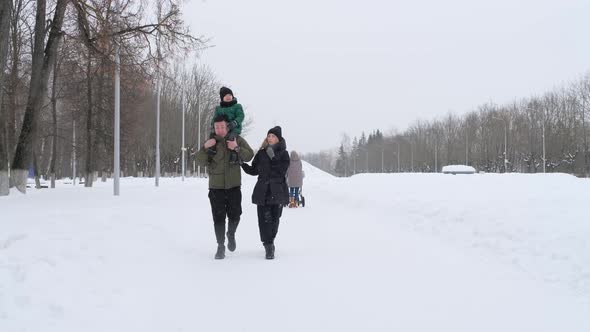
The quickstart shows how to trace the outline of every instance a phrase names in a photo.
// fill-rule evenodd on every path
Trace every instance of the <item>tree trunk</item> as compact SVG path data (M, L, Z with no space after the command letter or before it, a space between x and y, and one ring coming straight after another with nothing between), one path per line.
M59 68L57 58L53 65L53 76L52 89L51 102L52 110L53 130L52 145L51 158L49 170L51 182L51 188L55 188L55 182L56 174L55 167L57 156L57 111L57 86L58 70Z
M34 167L37 169L40 176L45 175L48 171L43 162L46 148L46 142L47 140L44 136L41 140L41 144L39 150L35 150L36 155L38 159L37 160L38 164Z
M12 60L12 64L10 72L9 85L8 110L7 139L7 152L9 161L12 161L15 149L16 141L16 136L17 122L16 124L18 104L17 103L17 98L19 86L19 72L21 40L19 38L19 17L22 10L22 0L16 2L11 23Z
M90 48L88 52L87 75L87 105L86 134L86 154L85 177L85 187L92 187L93 179L94 179L93 172L93 149L94 147L92 143L92 108L92 72L91 74L92 56Z
M15 148L16 142L17 113L18 105L17 107L18 81L18 61L13 58L12 63L12 68L10 73L9 82L9 89L10 93L8 97L7 121L7 155L10 162L14 155ZM12 54L18 58L18 55L14 54L15 52Z
M40 179L40 175L38 163L37 153L35 152L35 148L33 148L33 169L35 184L35 188L37 189L41 189Z
M0 196L4 196L9 195L9 188L8 165L8 154L6 146L7 146L5 125L3 125L5 121L4 120L3 110L1 106L3 94L0 86Z
M9 32L12 10L12 0L0 2L0 196L5 196L9 194L8 165L8 159L9 159L5 124L6 124L5 110L2 107L3 103L4 79L3 75L8 53L8 46Z
M47 92L50 66L53 62L56 55L58 43L61 33L66 6L69 0L57 0L54 16L51 22L49 36L45 45L45 28L46 0L37 0L36 21L34 31L34 45L32 59L30 88L23 123L12 166L11 177L14 176L13 182L19 191L26 193L27 172L32 160L33 148L33 143L37 130L39 116L42 106L42 102Z
M4 148L5 144L5 140L3 130L0 129L0 162L3 166L0 166L0 196L5 196L9 194L9 186L8 165L8 160L6 156L7 150Z

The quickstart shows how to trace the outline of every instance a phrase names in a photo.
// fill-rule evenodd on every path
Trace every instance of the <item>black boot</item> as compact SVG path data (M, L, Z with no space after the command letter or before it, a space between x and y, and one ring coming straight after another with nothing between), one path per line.
M228 232L227 235L228 243L227 247L230 252L236 251L235 250L236 248L235 233L232 233Z
M215 259L224 259L225 257L225 246L223 245L218 245L216 254L215 255Z
M235 236L237 228L239 224L239 219L237 220L229 220L228 223L228 233L227 231L228 246L227 246L230 252L231 252L235 251L236 247L236 243Z
M274 256L275 248L274 244L266 244L264 245L265 251L265 258L271 260L269 259L274 259Z

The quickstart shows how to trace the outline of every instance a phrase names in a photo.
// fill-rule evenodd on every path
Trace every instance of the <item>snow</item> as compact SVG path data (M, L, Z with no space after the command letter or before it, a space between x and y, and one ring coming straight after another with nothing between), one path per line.
M155 188L153 179L122 178L120 197L112 197L112 182L97 182L94 189L58 182L57 189L29 189L26 196L13 192L0 200L0 332L33 331L361 331L590 331L590 224L586 216L590 181L565 175L478 174L464 178L438 174L370 174L338 179L304 163L306 208L285 209L276 243L276 260L266 261L259 241L255 206L249 203L255 177L244 176L242 220L237 233L237 250L222 260L214 260L215 242L205 179L160 178L160 188Z
M472 174L476 172L475 168L471 167L472 166L460 165L447 165L442 168L442 173L465 174Z

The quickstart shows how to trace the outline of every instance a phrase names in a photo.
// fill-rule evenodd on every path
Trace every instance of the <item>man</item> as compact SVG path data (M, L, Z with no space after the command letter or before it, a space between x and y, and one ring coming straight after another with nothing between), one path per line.
M197 162L202 166L207 166L209 177L209 198L213 217L215 234L218 246L215 259L225 259L225 221L227 215L228 223L227 237L228 241L228 249L233 252L236 248L235 233L237 229L242 211L241 206L241 168L239 164L230 163L230 152L237 152L240 161L250 161L253 157L253 151L246 141L240 135L232 140L227 140L228 130L228 118L224 115L220 115L214 118L214 125L215 137L206 141L197 154ZM216 153L208 153L214 145Z

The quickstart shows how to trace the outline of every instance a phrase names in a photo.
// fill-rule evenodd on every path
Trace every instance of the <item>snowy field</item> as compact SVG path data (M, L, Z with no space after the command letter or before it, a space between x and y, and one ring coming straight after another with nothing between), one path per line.
M276 243L276 260L266 261L259 241L255 207L249 201L255 178L244 176L243 197L244 212L237 234L237 250L222 260L213 260L216 246L207 194L207 179L161 179L160 188L155 188L153 179L122 179L121 197L112 197L112 182L100 183L91 189L58 183L58 189L29 190L26 196L12 191L10 196L0 198L0 332L43 331L67 332L278 331L552 331L590 331L590 181L566 175L505 175L381 174L359 175L348 178L335 178L305 164L306 177L303 190L307 207L284 210Z

